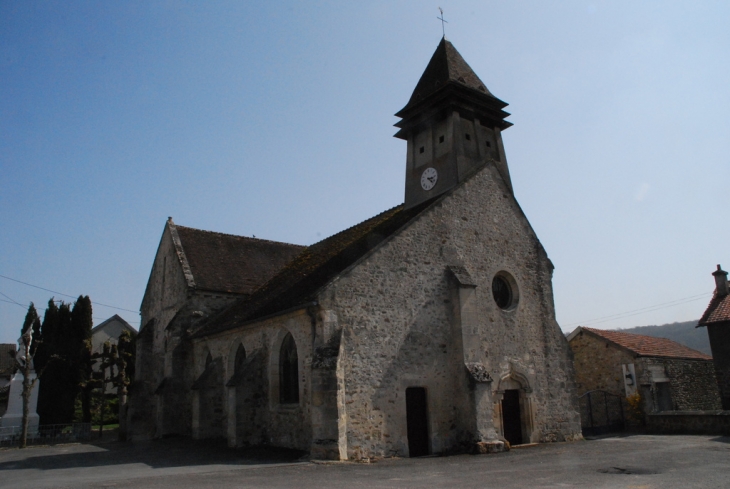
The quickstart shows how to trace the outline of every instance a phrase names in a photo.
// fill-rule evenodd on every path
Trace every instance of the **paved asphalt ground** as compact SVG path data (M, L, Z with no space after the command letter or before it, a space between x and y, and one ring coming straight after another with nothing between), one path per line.
M177 489L200 488L302 488L327 489L452 487L457 488L543 488L566 487L649 489L658 488L730 488L730 438L703 436L660 436L634 435L571 443L546 444L499 454L380 460L371 464L343 462L322 464L303 461L299 452L271 450L233 450L220 443L177 439L138 443L79 444L0 450L0 488L164 488Z

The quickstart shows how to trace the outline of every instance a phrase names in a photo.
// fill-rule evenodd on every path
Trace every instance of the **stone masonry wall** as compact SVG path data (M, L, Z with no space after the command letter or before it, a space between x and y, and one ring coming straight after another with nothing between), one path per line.
M129 436L133 439L147 439L158 435L157 425L158 413L156 397L154 393L164 377L165 349L165 328L185 302L188 292L187 283L181 269L172 239L169 226L165 226L151 272L141 310L141 341L137 341L136 376L130 393L129 426Z
M665 368L670 381L672 399L675 410L683 411L702 410L718 410L722 408L716 380L713 362L708 360L665 359Z
M194 340L194 370L199 376L205 368L205 360L209 352L213 359L220 359L224 369L221 381L227 392L227 401L225 405L225 431L230 446L242 446L256 444L268 444L281 447L309 450L311 443L311 407L312 320L305 309L222 333L213 337ZM291 405L279 403L279 370L278 357L282 342L287 333L291 333L297 346L299 377L299 404ZM233 376L236 352L242 343L248 359L253 359L247 368L264 376L263 383L255 385L253 377L249 378L244 392L236 392L237 386L229 381ZM205 435L199 428L208 421L194 418L199 409L193 409L193 438L199 438ZM254 420L256 426L236 426L236 422L241 422ZM204 398L197 401L205 404Z
M237 296L233 294L219 294L190 289L183 272L169 226L166 224L153 264L141 310L142 335L137 347L136 378L132 387L130 399L130 436L134 439L145 439L175 434L189 435L191 430L189 407L191 402L190 384L194 381L188 358L192 348L187 337L197 323L231 303Z
M469 382L464 365L465 351L483 365L493 380L491 390L495 397L501 378L521 377L532 399L530 441L553 441L580 437L580 424L569 347L554 318L551 281L552 266L524 216L493 165L487 165L472 178L324 290L319 299L323 308L332 310L343 333L344 376L348 457L407 455L407 440L404 392L410 386L426 387L432 453L457 450L474 440ZM462 265L475 280L475 323L468 326L467 343L460 345L453 331L457 320L455 284L447 269L449 265ZM497 307L492 297L491 284L496 272L506 272L514 278L520 298L515 309L505 311ZM481 403L479 409L493 409L494 402ZM492 412L477 413L491 418Z
M715 368L718 386L720 391L722 405L724 410L730 410L730 322L725 322L707 326Z
M573 352L576 384L579 396L591 390L603 390L624 398L625 394L622 365L634 363L636 369L638 366L633 355L623 349L619 348L607 341L586 332L581 332L570 341L570 346Z

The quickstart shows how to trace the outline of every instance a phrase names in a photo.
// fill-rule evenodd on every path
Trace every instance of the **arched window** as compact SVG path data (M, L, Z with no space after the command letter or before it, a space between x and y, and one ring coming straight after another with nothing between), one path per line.
M208 352L205 362L205 369L207 370L213 360L212 356L210 352Z
M238 377L242 374L243 370L243 365L246 358L246 354L245 349L242 344L239 344L235 357L234 372L234 376Z
M299 403L298 365L298 356L295 342L291 334L287 334L282 343L279 358L279 371L280 403L285 404Z

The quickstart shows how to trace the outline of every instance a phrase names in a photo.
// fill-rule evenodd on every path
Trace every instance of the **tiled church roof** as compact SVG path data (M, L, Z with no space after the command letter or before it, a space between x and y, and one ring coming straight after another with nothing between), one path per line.
M201 230L175 225L195 282L196 289L244 294L250 294L273 276L306 248L303 246Z
M718 297L716 292L698 323L698 326L704 326L715 323L726 322L730 322L730 295L727 295Z
M582 327L583 330L587 331L629 350L639 356L692 359L712 360L712 357L703 353L668 339L616 331L601 330L592 328Z
M432 199L407 210L400 205L310 246L269 281L260 288L250 297L240 299L219 314L211 318L194 336L205 336L230 329L250 320L256 319L302 305L313 300L318 290L364 255L397 231L429 206L436 199Z

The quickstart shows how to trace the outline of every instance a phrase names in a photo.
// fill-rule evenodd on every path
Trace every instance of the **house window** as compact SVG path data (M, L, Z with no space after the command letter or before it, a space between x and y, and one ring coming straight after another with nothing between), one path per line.
M468 141L472 139L471 138L470 134L466 133L465 135L465 139Z
M279 359L280 401L281 404L294 404L299 402L298 362L298 356L295 341L289 332L282 342Z
M444 137L442 134L439 138L439 143L443 143L444 141Z
M423 147L422 145L419 150L420 155L421 154L424 153L425 149L424 145Z

